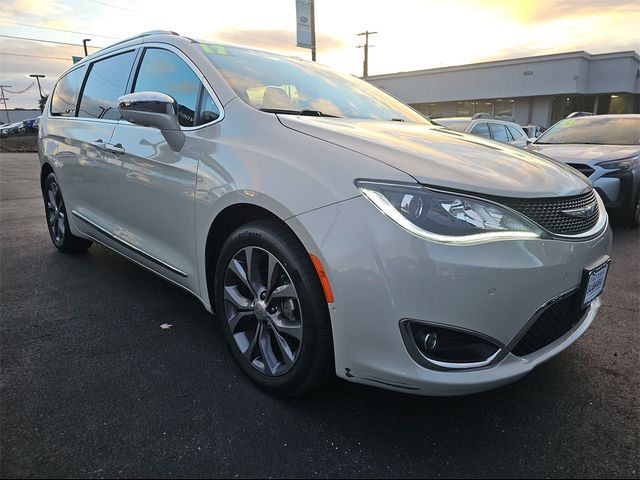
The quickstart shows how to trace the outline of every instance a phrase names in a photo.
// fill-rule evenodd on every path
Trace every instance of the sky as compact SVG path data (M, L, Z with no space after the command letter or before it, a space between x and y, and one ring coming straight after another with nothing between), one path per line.
M317 61L347 73L362 75L363 50L357 47L363 39L355 34L366 30L380 32L370 38L369 75L464 64L493 60L583 50L595 53L640 49L640 1L580 0L315 0L316 33L318 50ZM294 0L181 0L177 2L161 0L3 0L0 16L0 84L13 86L7 94L9 108L37 108L38 90L35 84L22 93L18 93L32 84L29 74L45 74L42 84L44 93L50 92L58 76L71 66L71 55L83 56L82 38L90 38L91 53L118 40L149 30L166 29L195 38L249 46L310 59L311 50L295 47L296 12ZM19 37L61 43L47 43L7 37Z

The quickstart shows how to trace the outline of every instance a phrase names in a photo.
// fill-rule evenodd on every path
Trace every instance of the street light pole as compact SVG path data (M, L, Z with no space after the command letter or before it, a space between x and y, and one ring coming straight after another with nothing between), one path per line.
M88 42L92 40L90 39L83 39L83 44L85 57L88 56L87 43Z
M45 75L41 74L30 74L32 75L28 75L32 78L36 78L39 90L40 97L42 100L43 96L40 82L40 78L45 78Z

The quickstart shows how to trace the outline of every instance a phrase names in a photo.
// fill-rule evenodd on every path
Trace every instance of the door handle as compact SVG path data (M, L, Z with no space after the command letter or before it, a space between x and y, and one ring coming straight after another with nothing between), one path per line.
M103 148L108 151L119 155L126 153L126 151L123 147L121 143L115 144L115 145L108 143L107 142Z
M121 142L115 145L105 142L101 139L89 143L97 148L119 155L126 153L126 150L123 148Z

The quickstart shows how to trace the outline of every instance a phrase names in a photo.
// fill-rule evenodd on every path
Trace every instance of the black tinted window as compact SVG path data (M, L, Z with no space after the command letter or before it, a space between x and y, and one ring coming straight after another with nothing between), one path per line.
M76 107L79 93L86 68L87 67L83 66L72 71L59 80L54 90L51 103L51 114L55 116L75 116Z
M79 117L84 117L119 120L120 116L117 107L117 99L124 94L132 65L135 57L135 52L131 51L101 60L92 65L80 101Z
M474 126L470 133L486 138L491 138L490 135L489 128L487 123L479 123Z
M152 48L146 50L137 77L134 92L147 91L161 92L169 95L177 101L179 106L179 121L182 126L194 126L194 120L199 89L201 84L200 80L189 66L174 53L166 50Z
M197 124L198 125L203 125L207 123L211 122L217 119L220 115L218 108L213 100L204 87L202 89L202 97Z
M493 134L493 139L497 141L505 143L510 141L510 137L506 128L503 124L499 124L491 123L491 130Z

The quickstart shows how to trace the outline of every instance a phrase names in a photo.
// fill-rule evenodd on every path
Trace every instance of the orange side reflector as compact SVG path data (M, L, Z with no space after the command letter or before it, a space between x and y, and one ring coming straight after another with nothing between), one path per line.
M334 297L330 283L328 278L325 272L322 264L319 258L312 254L310 254L311 259L316 270L322 285L326 299L328 303L334 303Z

